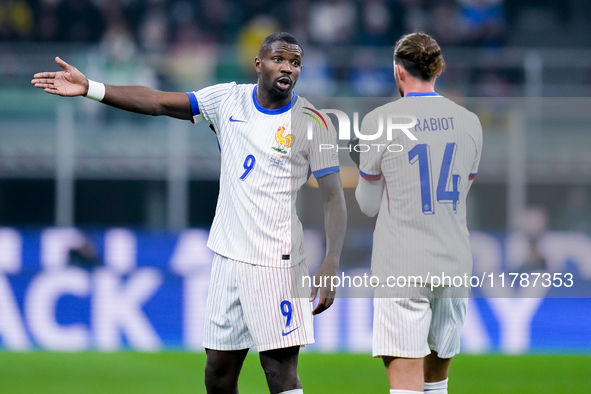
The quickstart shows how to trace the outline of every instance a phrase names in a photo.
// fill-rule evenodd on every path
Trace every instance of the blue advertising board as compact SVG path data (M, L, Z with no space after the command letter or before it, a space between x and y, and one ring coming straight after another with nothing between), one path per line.
M201 343L212 253L206 246L207 230L191 229L177 233L133 231L121 228L97 231L56 228L33 230L2 228L0 232L0 349L16 351L39 349L61 351L99 350L104 351L126 350L155 351L168 349L203 350ZM463 335L463 352L470 353L591 352L591 300L587 293L591 277L591 240L587 235L553 233L540 243L540 249L554 271L571 272L577 285L569 294L554 287L540 287L536 290L508 288L502 296L487 294L485 289L475 289L469 303ZM334 351L367 352L371 351L372 297L338 298L331 308L314 319L316 344L306 347L307 351L330 352ZM511 272L523 248L520 237L501 234L473 233L471 241L475 260L474 275L489 272ZM343 275L360 276L368 273L368 268L344 270ZM321 234L307 233L308 237L321 239Z

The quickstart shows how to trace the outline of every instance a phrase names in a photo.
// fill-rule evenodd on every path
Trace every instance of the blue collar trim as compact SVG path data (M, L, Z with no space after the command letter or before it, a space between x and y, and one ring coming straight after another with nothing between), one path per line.
M433 96L435 97L440 96L438 93L434 92L410 92L406 94L405 97L418 97L429 96Z
M272 115L277 115L282 114L290 110L297 100L298 96L294 91L293 93L292 100L286 105L280 108L274 109L268 109L262 106L258 101L256 97L256 94L258 86L256 84L253 90L252 99L253 97L253 102L257 110L265 114Z

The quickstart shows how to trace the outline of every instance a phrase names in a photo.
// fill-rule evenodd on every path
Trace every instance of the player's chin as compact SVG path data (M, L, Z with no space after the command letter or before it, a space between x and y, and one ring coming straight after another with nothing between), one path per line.
M270 90L271 95L277 100L284 100L286 99L292 95L292 84L288 89L282 90L284 89L274 88Z

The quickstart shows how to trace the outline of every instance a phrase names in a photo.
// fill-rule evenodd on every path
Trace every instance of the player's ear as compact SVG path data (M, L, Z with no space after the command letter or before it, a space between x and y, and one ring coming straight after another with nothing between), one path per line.
M401 67L395 63L394 64L394 76L397 81L400 79L400 71Z
M259 57L257 55L254 60L254 64L256 72L259 73L261 72L261 61Z
M396 66L399 80L404 82L407 78L407 73L405 68L399 65Z

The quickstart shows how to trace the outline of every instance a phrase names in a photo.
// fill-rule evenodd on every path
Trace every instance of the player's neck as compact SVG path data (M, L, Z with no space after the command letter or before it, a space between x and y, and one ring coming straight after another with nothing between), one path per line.
M405 97L409 93L431 93L435 92L434 85L435 85L434 81L432 82L413 81L411 82L409 81L404 87L403 92Z
M282 100L278 100L274 97L268 92L258 86L257 85L256 94L256 99L259 105L265 108L270 110L282 108L289 104L293 98L293 92L287 98Z

